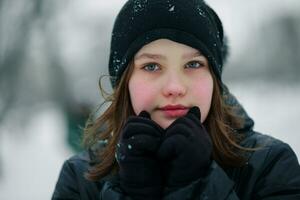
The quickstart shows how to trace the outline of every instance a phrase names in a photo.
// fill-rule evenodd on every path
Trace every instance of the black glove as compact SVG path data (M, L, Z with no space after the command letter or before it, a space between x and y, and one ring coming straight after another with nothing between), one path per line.
M212 143L210 138L204 127L200 121L200 111L198 107L192 107L186 115L177 119L167 128L165 137L158 151L158 157L164 167L165 184L169 188L173 188L182 187L202 177L206 174L211 162L212 147Z
M126 123L121 134L119 143L117 145L116 155L119 165L120 185L122 190L134 199L159 199L162 193L163 188L161 171L160 166L156 157L158 149L160 145L164 130L160 126L150 119L150 114L143 110L138 116L131 116Z

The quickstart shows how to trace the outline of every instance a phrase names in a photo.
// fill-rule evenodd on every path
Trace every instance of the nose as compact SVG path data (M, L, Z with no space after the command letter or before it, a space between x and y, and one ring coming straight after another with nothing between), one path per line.
M178 72L173 72L175 73L171 73L166 76L166 81L164 82L163 89L163 95L167 97L180 97L185 95L187 90L187 88L184 79L180 73Z

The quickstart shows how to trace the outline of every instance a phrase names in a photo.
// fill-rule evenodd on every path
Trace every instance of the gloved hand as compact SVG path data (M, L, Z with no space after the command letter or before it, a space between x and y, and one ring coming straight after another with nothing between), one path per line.
M212 143L210 138L204 127L200 121L200 111L198 107L192 107L186 115L175 120L166 130L165 137L158 151L158 158L164 166L165 185L169 188L173 188L182 187L204 176L208 169L211 162L212 147Z
M120 186L122 190L134 199L160 199L163 190L161 170L158 161L156 157L157 151L160 145L164 130L160 126L150 119L150 114L143 110L138 116L131 116L126 123L121 134L119 143L117 144L116 157L119 164Z

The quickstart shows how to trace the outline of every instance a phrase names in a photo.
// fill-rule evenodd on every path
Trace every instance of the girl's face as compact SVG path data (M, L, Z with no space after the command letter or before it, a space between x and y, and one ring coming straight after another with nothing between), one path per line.
M165 39L159 39L144 46L137 52L134 58L134 69L129 81L129 92L134 112L138 115L141 111L145 110L149 112L153 120L165 129L174 121L178 118L186 114L191 107L198 106L201 112L201 122L204 122L210 109L213 90L213 80L209 68L207 59L197 50L186 45Z

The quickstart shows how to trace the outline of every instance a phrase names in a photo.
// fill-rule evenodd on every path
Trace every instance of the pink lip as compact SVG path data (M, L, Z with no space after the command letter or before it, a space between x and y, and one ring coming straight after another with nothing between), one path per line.
M165 106L160 108L160 109L167 118L175 118L183 116L188 112L188 107L186 107L182 105L167 105Z

